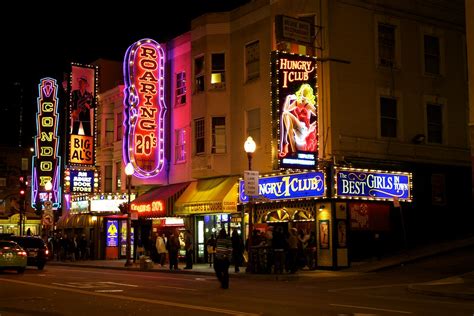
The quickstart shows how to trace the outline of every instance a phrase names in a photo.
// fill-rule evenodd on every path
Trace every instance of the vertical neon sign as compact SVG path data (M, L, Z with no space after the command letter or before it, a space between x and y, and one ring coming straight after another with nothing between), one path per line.
M61 206L61 190L59 184L59 178L61 162L61 158L58 154L59 145L58 126L58 104L57 93L58 87L55 79L45 78L40 80L39 89L39 95L37 99L37 113L36 117L37 131L37 136L35 136L35 154L32 160L32 167L33 173L32 180L31 199L32 207L35 207L37 201L44 201L48 200L52 202L55 209ZM51 192L46 191L45 186L47 182L51 182L52 188Z
M143 39L130 46L125 55L123 68L125 85L124 94L124 129L123 154L125 164L131 162L135 170L134 175L141 178L148 178L158 175L164 167L165 128L164 123L166 108L164 100L164 65L165 57L163 49L156 41L149 39Z

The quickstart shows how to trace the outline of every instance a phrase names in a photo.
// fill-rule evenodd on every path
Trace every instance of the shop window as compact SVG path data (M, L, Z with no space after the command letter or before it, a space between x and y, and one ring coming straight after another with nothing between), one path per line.
M259 41L255 41L245 46L245 55L246 77L246 81L248 81L252 79L258 78L260 74L260 56Z
M225 54L223 53L213 53L211 56L211 87L214 89L224 89L225 87Z
M175 107L181 106L186 104L186 73L183 71L176 74L176 94Z
M380 97L380 124L381 130L380 128L381 137L386 137L397 138L397 100L393 98L385 97Z
M226 151L226 134L225 117L213 117L212 120L212 153L225 153Z
M194 72L195 86L194 88L196 93L204 92L205 86L204 80L205 76L205 69L204 56L201 56L194 59Z
M198 118L200 119L196 119L194 123L195 123L194 130L195 128L195 150L196 154L204 154L205 152L205 137L204 139L205 133L205 122L204 118Z

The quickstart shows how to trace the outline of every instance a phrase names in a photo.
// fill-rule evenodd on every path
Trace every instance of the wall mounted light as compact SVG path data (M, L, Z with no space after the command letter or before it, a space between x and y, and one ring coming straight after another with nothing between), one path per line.
M320 204L320 205L318 209L319 212L322 212L324 210L325 206L324 204Z

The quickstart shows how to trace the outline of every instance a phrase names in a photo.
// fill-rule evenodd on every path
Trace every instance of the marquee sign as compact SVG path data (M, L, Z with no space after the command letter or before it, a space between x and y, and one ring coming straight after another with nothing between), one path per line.
M70 170L70 192L87 193L94 193L95 172L94 170Z
M259 195L273 201L304 198L318 198L325 197L325 192L326 190L324 173L319 171L315 172L281 175L277 176L263 177L259 178ZM246 204L249 200L249 196L245 195L244 181L240 179L239 186L239 201Z
M355 169L345 168L335 168L335 186L334 190L336 198L366 199L373 200L385 200L392 201L397 198L399 201L412 202L411 192L412 188L412 174L403 172L394 172L374 170Z
M128 48L124 60L124 80L125 84L124 95L124 131L123 152L125 165L130 161L135 169L134 175L141 178L147 178L156 176L163 170L165 159L165 115L167 110L164 99L164 79L165 54L160 44L150 39L144 39L135 43Z
M59 101L57 97L58 86L55 79L49 78L45 78L40 80L39 89L39 95L37 99L37 113L36 117L37 133L35 137L35 153L32 160L32 173L31 202L33 209L38 201L51 201L53 204L53 208L59 208L61 205L60 170L61 166L61 158L59 155L59 147L58 124L59 118L58 107ZM45 187L49 181L52 185L52 189L48 192Z
M70 89L69 116L70 120L69 131L69 146L68 157L70 165L84 166L91 167L95 166L96 128L96 116L98 81L98 72L96 66L73 64L70 79Z
M319 147L317 93L316 89L317 79L316 75L317 67L315 57L287 53L276 51L272 53L272 71L271 75L272 85L272 115L274 127L273 131L278 139L278 158L279 168L311 169L315 169Z

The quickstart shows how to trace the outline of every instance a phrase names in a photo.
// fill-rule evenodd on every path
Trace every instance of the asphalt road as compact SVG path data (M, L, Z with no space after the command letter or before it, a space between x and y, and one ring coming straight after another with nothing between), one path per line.
M47 266L42 272L29 267L23 276L12 272L0 273L0 316L21 315L99 315L103 316L132 315L393 315L474 315L474 301L428 296L408 292L407 286L414 283L428 281L451 275L473 267L474 249L465 249L447 255L435 257L408 265L374 273L321 274L313 277L276 280L267 280L259 277L231 278L229 290L220 289L215 277L189 274L136 272L60 266Z

